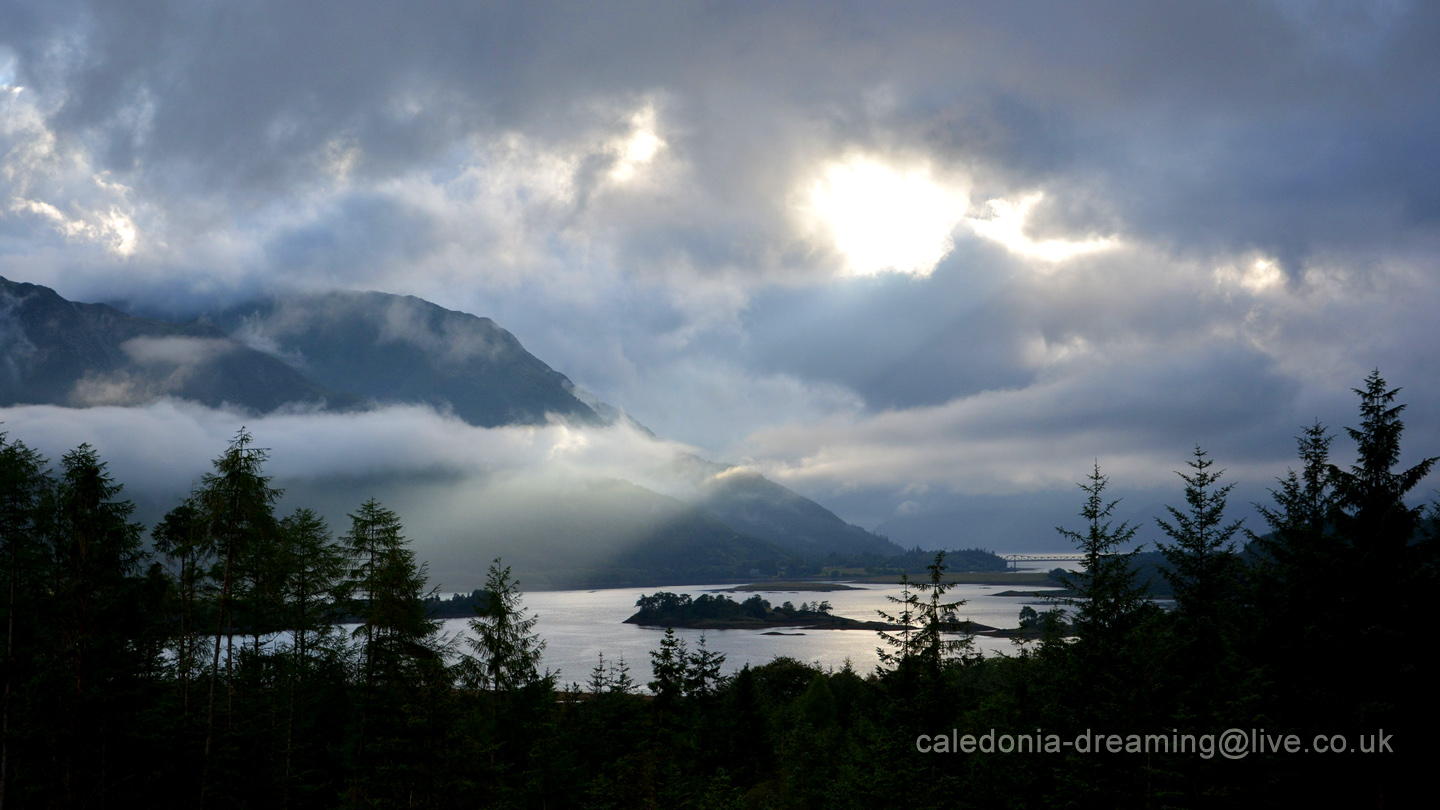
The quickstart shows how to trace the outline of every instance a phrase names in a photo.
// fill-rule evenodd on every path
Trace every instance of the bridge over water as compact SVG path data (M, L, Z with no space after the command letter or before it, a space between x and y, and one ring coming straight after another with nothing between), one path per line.
M1007 562L1012 569L1018 569L1018 564L1024 562L1079 562L1085 560L1085 555L1077 553L1057 553L1053 554L1006 554L998 555Z

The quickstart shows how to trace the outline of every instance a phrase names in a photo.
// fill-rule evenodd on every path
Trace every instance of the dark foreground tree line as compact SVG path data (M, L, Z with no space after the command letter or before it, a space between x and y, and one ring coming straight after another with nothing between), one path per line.
M396 515L371 499L360 506L339 538L310 510L277 517L263 453L243 430L193 492L151 530L152 547L95 450L82 444L54 468L21 441L0 438L0 557L4 567L0 807L372 807L699 808L1404 806L1435 751L1436 700L1428 637L1440 566L1440 515L1406 504L1435 459L1400 468L1401 407L1377 373L1363 387L1354 464L1331 464L1331 432L1314 424L1299 437L1299 468L1280 480L1253 533L1224 517L1229 486L1198 447L1185 475L1185 502L1160 524L1174 609L1152 604L1124 548L1137 528L1116 522L1099 465L1085 481L1080 525L1062 531L1085 556L1065 622L1041 620L1045 637L1012 657L980 657L962 631L940 559L896 598L877 671L829 670L784 658L726 675L721 655L666 634L652 655L646 691L623 660L599 662L586 683L563 688L539 664L543 646L508 569L494 564L465 639L446 638L433 617L433 596ZM1197 750L1127 751L1134 741L1218 735L1230 728L1276 744L1238 759ZM1344 738L1342 754L1283 750L1290 735L1304 747ZM1005 735L1039 741L1024 753L1003 749Z

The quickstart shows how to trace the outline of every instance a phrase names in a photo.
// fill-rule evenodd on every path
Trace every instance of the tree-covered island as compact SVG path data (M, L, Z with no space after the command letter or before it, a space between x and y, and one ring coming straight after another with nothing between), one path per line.
M724 595L704 594L693 599L688 595L669 592L658 592L650 596L642 595L636 602L637 612L626 619L625 623L654 627L705 629L754 629L784 627L816 629L894 630L903 628L899 625L875 621L862 621L834 615L829 601L802 602L798 607L788 600L777 607L757 594L739 602Z

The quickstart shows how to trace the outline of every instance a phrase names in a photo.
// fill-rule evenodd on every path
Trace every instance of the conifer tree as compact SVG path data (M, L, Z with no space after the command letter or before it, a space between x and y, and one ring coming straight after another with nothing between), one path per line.
M212 540L202 513L192 496L169 512L152 531L155 551L170 562L175 594L178 600L178 622L173 641L174 660L173 666L180 682L182 718L188 717L191 709L191 686L200 671L202 657L216 640L202 630L201 602L202 592L209 582L208 569L213 553Z
M621 695L629 695L635 693L638 687L630 673L630 669L622 653L616 662L611 667L609 671L608 682L609 691Z
M942 550L937 552L934 561L927 566L928 580L917 584L918 614L919 628L913 639L916 654L927 669L937 671L949 663L973 653L974 645L973 636L968 633L968 622L961 622L956 615L956 610L966 604L966 600L945 601L945 596L956 584L944 582L946 552ZM947 634L960 634L958 638L947 638Z
M342 539L349 559L349 574L346 586L350 614L360 621L351 636L363 642L361 671L363 680L370 688L381 682L391 683L402 682L413 663L419 659L435 659L438 655L437 641L438 623L427 617L423 601L426 595L426 566L417 564L414 552L408 547L398 515L372 498L351 515L352 526Z
M35 662L40 653L33 645L39 619L36 609L44 585L45 529L44 505L54 484L46 468L47 462L39 453L20 442L9 442L6 434L0 432L0 556L6 568L4 607L5 639L0 669L3 673L3 693L0 697L0 810L6 806L11 768L11 740L17 726L12 720L17 703L24 701L20 691L27 693Z
M599 653L597 664L592 669L586 685L590 695L597 696L609 692L612 686L611 675L611 668L607 668L603 652Z
M892 649L877 646L877 653L881 668L893 668L908 660L917 653L916 639L913 634L916 617L921 611L919 594L911 589L911 584L908 573L902 573L900 583L902 593L898 596L887 594L886 600L899 606L894 614L877 608L876 613L886 622L899 626L898 633L892 633L881 630L877 634L881 640Z
M353 773L347 803L355 807L373 803L417 801L417 783L423 780L425 755L444 741L422 731L435 717L431 694L449 687L449 674L443 662L443 644L438 637L439 623L427 617L424 599L435 591L426 591L426 567L418 563L406 540L398 515L371 498L350 515L351 528L342 538L350 568L344 585L350 615L359 621L351 637L361 641L358 709L353 736Z
M703 631L694 651L686 657L686 695L708 697L724 685L725 680L721 673L726 655L709 650L707 646L706 636Z
M1357 723L1395 726L1412 721L1418 711L1435 711L1435 701L1430 696L1428 667L1413 658L1407 640L1409 617L1428 611L1428 595L1435 591L1433 546L1419 530L1424 507L1407 505L1406 498L1430 472L1438 458L1423 458L1408 468L1400 468L1403 405L1394 404L1400 389L1390 389L1377 370L1366 377L1364 389L1353 389L1360 398L1360 427L1346 430L1356 445L1357 461L1346 471L1332 465L1328 468L1335 487L1338 508L1333 511L1334 530L1341 541L1350 587L1342 594L1337 628L1372 652L1367 660L1344 662L1343 666L1355 692L1364 695L1352 720ZM1400 695L1420 695L1414 706L1401 709Z
M468 640L472 653L468 658L468 667L479 685L497 697L500 693L515 690L540 680L539 666L545 644L534 631L539 616L531 616L521 603L522 596L508 566L503 566L498 558L489 567L482 602L476 606L477 616L469 622L473 637Z
M274 505L282 493L269 485L271 479L263 474L263 466L268 457L266 450L253 447L252 435L242 427L224 453L212 463L213 471L206 474L192 497L202 516L215 557L215 570L211 573L220 585L216 603L215 630L206 712L206 734L201 781L200 807L205 807L215 752L217 693L221 681L220 666L223 646L225 667L226 730L233 726L236 684L233 672L236 658L234 646L237 606L243 602L240 584L257 578L248 568L260 564L278 544L278 529L273 512ZM243 617L257 624L261 616L252 615Z
M340 618L341 587L346 571L346 560L343 548L334 541L325 522L309 509L300 508L280 521L279 528L284 550L284 625L293 637L288 653L289 665L282 790L287 807L294 779L297 724L304 731L315 733L314 723L305 723L302 715L312 692L310 681L318 669L315 660L323 655L339 659L341 639L336 627Z
M1234 596L1236 569L1234 536L1241 528L1243 520L1225 522L1224 514L1228 495L1235 484L1217 485L1224 471L1213 471L1214 462L1198 444L1189 463L1192 473L1177 473L1185 483L1184 495L1187 507L1184 511L1166 506L1172 520L1156 519L1160 528L1173 542L1156 544L1170 567L1162 573L1174 590L1179 614L1207 648L1207 654L1214 654L1213 644L1225 604Z
M685 695L687 662L689 657L686 642L675 635L673 628L666 628L658 649L650 651L652 671L652 679L647 685L656 696L656 703L662 710L677 701Z
M1251 547L1257 551L1250 571L1251 583L1249 598L1255 609L1255 653L1277 669L1270 679L1288 684L1281 693L1303 704L1326 703L1326 699L1314 691L1333 669L1322 662L1331 653L1333 629L1339 625L1337 594L1343 594L1348 564L1334 526L1336 500L1328 458L1333 436L1318 420L1304 429L1296 441L1301 470L1290 469L1270 492L1274 505L1256 505L1269 530L1264 536L1247 530Z
M1073 624L1080 638L1092 640L1106 646L1116 645L1134 625L1145 599L1145 587L1136 581L1131 562L1138 549L1123 553L1120 549L1134 538L1137 528L1124 521L1116 526L1111 518L1119 501L1106 501L1103 494L1109 479L1101 473L1097 462L1086 483L1078 484L1086 494L1085 504L1079 514L1087 526L1079 532L1060 527L1056 531L1075 544L1083 555L1081 574L1064 576L1063 581L1076 595L1076 613Z
M146 596L140 567L146 558L141 545L141 526L131 521L134 504L120 498L122 487L112 479L93 447L84 444L62 457L52 528L52 579L44 609L51 627L52 694L50 700L55 714L52 756L58 763L50 793L64 804L77 805L92 802L130 774L119 774L114 764L124 758L123 733L136 730L125 719L136 707L126 701L140 678L156 673L159 651L143 644Z
M1396 469L1400 461L1400 439L1405 426L1400 416L1407 406L1393 404L1400 389L1390 389L1377 370L1365 379L1365 389L1352 389L1361 399L1361 427L1345 429L1357 446L1357 462L1347 471L1332 465L1328 469L1335 486L1339 510L1334 514L1338 533L1348 542L1353 567L1369 585L1362 598L1380 600L1365 603L1366 610L1384 610L1401 579L1410 571L1409 548L1424 508L1407 506L1405 498L1429 473L1438 458L1425 458L1407 469Z

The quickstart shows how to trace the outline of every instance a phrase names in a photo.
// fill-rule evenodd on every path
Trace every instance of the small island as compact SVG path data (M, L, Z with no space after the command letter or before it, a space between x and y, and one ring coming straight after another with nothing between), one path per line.
M904 629L897 625L876 621L861 621L833 615L829 601L807 602L797 606L788 601L778 606L773 606L758 594L740 602L723 595L704 594L693 600L689 595L666 592L658 592L650 596L642 595L636 602L638 612L626 619L625 623L651 627L702 629L764 629L780 627L807 629L868 630L889 630Z

